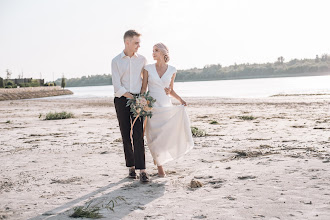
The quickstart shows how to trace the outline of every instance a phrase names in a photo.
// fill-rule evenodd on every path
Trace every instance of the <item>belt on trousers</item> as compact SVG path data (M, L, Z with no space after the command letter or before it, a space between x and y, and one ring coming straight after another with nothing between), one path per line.
M141 94L139 93L135 94L137 93L130 93L134 96L137 96ZM124 96L120 96L122 97L113 97L116 98L127 98Z

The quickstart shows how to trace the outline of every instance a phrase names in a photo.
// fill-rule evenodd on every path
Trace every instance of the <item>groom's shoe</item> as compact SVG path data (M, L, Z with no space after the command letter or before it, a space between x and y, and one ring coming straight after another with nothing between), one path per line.
M149 178L146 172L141 172L140 175L140 182L144 183L148 183L149 182Z
M137 175L134 168L129 168L129 176L127 177L135 179L137 178Z

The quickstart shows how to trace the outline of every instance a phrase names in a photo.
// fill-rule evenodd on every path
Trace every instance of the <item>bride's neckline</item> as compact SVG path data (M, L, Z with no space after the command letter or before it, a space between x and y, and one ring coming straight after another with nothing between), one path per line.
M165 72L160 76L160 75L157 70L156 64L154 64L155 69L157 74L160 79L163 77L168 70L169 69L169 65L167 63L167 68Z

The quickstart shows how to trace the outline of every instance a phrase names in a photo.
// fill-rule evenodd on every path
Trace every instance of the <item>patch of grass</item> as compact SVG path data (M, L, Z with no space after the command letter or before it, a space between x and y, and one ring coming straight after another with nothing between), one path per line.
M327 93L316 93L314 94L278 94L270 96L271 97L286 96L311 96L326 95L330 95Z
M96 206L90 207L91 202L85 207L81 206L77 207L74 208L74 213L68 217L77 218L89 218L96 219L103 218L103 216L99 213L100 207Z
M273 148L269 145L260 145L259 148Z
M78 181L82 179L82 177L71 177L73 178L58 180L60 179L51 179L52 183L51 181L51 184L57 183L62 184L67 184Z
M53 112L55 113L51 112L47 113L46 116L45 120L56 120L63 119L72 118L74 117L73 113L68 112L64 111L60 112Z
M191 131L193 136L196 137L202 137L206 136L206 134L205 130L200 129L196 127L191 127Z
M127 201L123 198L125 197L119 196L115 198L114 199L109 201L109 202L105 207L105 208L114 212L114 210L115 204L119 203L116 201L120 200L125 202Z
M240 157L247 157L248 155L248 153L244 151L238 150L236 150L232 152L238 154L235 156Z
M90 206L92 202L92 201L87 204L87 206L81 206L75 207L73 210L75 211L68 217L77 218L89 218L96 219L103 218L105 217L98 212L102 209L100 208L105 208L114 212L115 204L118 204L120 200L121 201L124 201L126 204L126 202L125 198L121 196L117 196L117 197L111 200L105 205L100 205L100 203Z
M116 139L112 142L116 142L121 143L122 142L122 138L118 138Z
M238 179L243 180L250 179L254 179L258 177L255 176L239 176Z
M305 128L305 126L303 125L294 125L290 127L294 128Z
M238 154L234 156L233 159L245 158L252 157L256 157L264 155L261 153L263 152L257 151L247 151L239 150L235 150L231 152Z
M239 119L244 120L253 120L257 118L253 116L252 116L238 116Z
M203 116L197 116L197 118L207 118L209 117L205 115Z
M217 121L213 120L208 123L210 124L214 124L212 125L216 124L219 124Z

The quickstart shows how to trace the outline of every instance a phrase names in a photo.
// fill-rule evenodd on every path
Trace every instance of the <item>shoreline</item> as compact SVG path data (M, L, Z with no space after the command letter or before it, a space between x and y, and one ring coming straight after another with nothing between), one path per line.
M0 89L0 101L11 100L30 99L37 98L50 97L54 96L71 95L73 94L73 92L67 89L62 89L62 88L58 86L54 87L32 87L16 88L4 89Z

